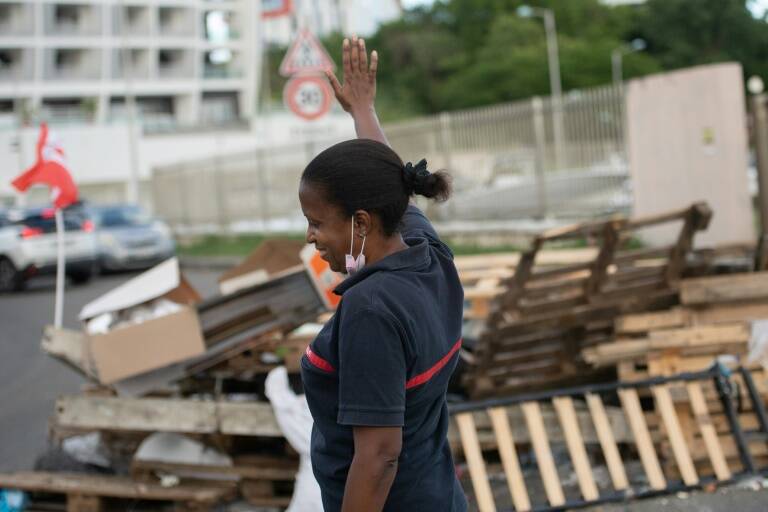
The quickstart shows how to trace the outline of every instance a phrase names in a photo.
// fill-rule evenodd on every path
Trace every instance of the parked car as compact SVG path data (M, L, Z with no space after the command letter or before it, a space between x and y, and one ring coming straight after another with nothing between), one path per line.
M57 262L57 236L54 210L50 208L16 208L0 212L0 291L12 291L22 289L27 281L34 277L55 273ZM77 208L64 209L66 274L74 283L84 283L90 280L98 268L98 254L93 222Z
M170 230L166 224L153 218L140 207L133 205L112 205L108 206L90 206L88 210L94 221L97 235L100 266L104 270L142 269L151 267L175 254L175 243Z

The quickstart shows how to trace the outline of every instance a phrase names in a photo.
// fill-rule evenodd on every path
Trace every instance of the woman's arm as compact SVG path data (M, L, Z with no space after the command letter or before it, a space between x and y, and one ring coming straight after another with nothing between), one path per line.
M354 456L348 473L342 507L342 512L380 512L383 508L398 469L398 460L402 445L402 427L353 427L354 447Z
M375 109L376 81L376 75L378 63L378 55L376 51L371 52L370 66L364 40L353 37L351 42L344 38L342 51L343 57L344 84L342 85L331 70L325 72L334 90L336 97L343 109L352 115L355 125L357 137L375 140L387 145L389 144L379 122Z

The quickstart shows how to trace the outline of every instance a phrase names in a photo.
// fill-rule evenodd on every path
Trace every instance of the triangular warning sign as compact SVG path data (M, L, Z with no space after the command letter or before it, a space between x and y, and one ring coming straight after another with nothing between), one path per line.
M320 42L307 28L301 30L289 49L284 58L279 69L280 74L286 77L301 73L323 72L328 69L333 70L336 66Z

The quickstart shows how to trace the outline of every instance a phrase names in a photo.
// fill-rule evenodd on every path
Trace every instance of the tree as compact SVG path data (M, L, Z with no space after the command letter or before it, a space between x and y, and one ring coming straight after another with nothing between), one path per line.
M388 120L550 94L545 32L540 18L524 19L517 16L517 9L524 3L553 10L556 17L563 87L565 91L608 84L611 80L610 54L614 49L638 37L647 40L648 50L625 55L624 78L706 63L732 60L741 62L747 75L758 74L768 79L768 22L754 18L747 7L747 0L651 0L640 6L609 7L595 0L438 0L430 7L407 10L402 19L383 25L368 41L368 49L378 49L381 57L379 72L379 105L382 118ZM273 52L271 88L274 97L278 98L284 80L276 75L283 48ZM341 35L335 34L323 40L332 56L340 64Z
M648 53L658 59L665 70L703 64L730 60L742 62L746 75L758 74L768 77L768 23L764 20L755 19L749 9L745 0L650 0L642 9L635 29L648 43Z

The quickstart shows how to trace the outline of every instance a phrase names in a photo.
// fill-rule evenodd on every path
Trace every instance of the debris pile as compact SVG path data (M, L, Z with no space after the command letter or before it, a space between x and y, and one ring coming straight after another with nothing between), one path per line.
M175 510L208 510L220 503L244 501L253 506L285 508L290 503L300 458L285 438L265 393L265 376L279 364L288 367L295 388L299 388L298 360L330 309L325 288L334 286L311 250L301 251L305 245L290 241L271 240L263 245L242 264L221 277L222 294L203 300L182 275L177 260L171 259L140 275L85 306L81 312L82 331L47 329L43 341L44 350L86 376L89 382L80 394L60 396L50 421L50 434L56 449L39 460L35 471L0 476L0 488L28 490L36 507L43 499L65 497L67 510L96 511L116 502L119 510L144 504L152 510L171 504Z

